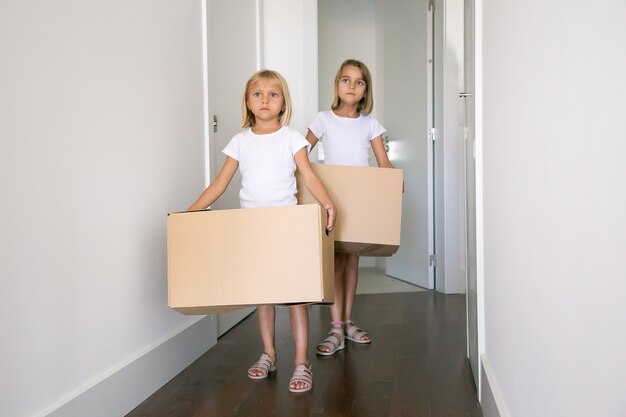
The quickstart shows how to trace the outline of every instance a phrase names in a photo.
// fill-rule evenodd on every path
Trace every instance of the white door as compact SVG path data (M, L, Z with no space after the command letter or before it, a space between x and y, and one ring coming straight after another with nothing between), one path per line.
M257 37L258 14L258 0L207 0L207 29L209 116L209 142L210 178L215 179L226 158L222 151L230 139L241 130L241 107L245 83L257 69L259 56ZM212 207L218 209L239 208L239 190L241 186L241 178L238 170L227 190ZM251 312L253 308L247 308L218 316L218 336L225 332Z
M222 151L230 139L241 130L241 104L246 81L257 69L257 0L233 0L227 1L207 0L208 52L209 100L209 123L218 125L209 130L209 150L211 157L211 179L216 177L224 162L225 156ZM214 205L216 209L239 208L238 194L241 183L239 171L226 191Z
M466 287L468 355L474 378L477 388L479 385L478 378L479 370L478 347L477 284L476 243L476 215L475 147L474 143L475 133L474 56L474 0L464 0L464 90L460 95L464 103L465 168L466 240L466 270L467 278Z
M382 45L384 68L383 96L384 122L389 140L389 156L395 166L404 170L405 189L403 198L401 244L398 252L386 260L386 274L428 289L434 288L433 274L429 272L429 238L432 221L428 216L431 208L429 155L432 148L428 135L430 107L429 71L428 54L430 38L429 32L430 24L427 0L410 1L382 1L381 15Z

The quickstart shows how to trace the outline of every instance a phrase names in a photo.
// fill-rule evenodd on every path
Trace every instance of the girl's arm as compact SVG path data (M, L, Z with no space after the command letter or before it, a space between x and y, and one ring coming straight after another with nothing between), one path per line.
M317 143L319 139L312 133L310 129L309 129L307 134L306 137L307 141L309 142L311 146L311 150L314 148Z
M227 156L223 166L215 180L208 186L197 200L189 207L188 211L205 209L216 201L225 191L233 177L238 167L238 161L228 156Z
M295 161L304 181L305 185L322 206L327 211L328 217L327 230L332 230L334 226L336 215L336 211L332 202L322 183L313 170L310 164L306 150L306 148L301 148L295 155Z
M389 161L388 156L385 150L382 135L379 135L371 141L371 145L379 167L386 168L394 168L393 164Z

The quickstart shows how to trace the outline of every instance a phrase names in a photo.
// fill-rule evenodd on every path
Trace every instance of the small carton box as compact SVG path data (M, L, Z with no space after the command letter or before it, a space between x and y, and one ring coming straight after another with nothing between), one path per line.
M312 164L313 169L324 185L338 212L338 216L334 230L335 248L336 252L357 252L361 255L370 256L392 256L400 246L403 185L403 173L401 169ZM315 199L303 183L301 174L296 172L299 204L313 203Z
M332 232L326 232L327 213L317 203L304 205L246 209L192 211L168 214L167 223L168 301L169 307L185 314L208 314L228 312L248 305L306 303L332 303L334 299L334 245Z

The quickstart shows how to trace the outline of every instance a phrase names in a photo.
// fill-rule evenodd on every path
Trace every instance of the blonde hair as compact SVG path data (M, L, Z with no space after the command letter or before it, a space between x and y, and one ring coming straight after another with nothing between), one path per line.
M284 99L284 108L279 115L279 119L281 126L285 126L289 124L291 118L292 110L291 101L287 83L283 77L278 72L271 70L260 70L251 76L251 78L247 81L243 95L242 108L242 128L245 128L254 126L256 120L254 115L247 105L247 100L250 90L255 83L259 81L268 81L275 87L279 89Z
M359 113L368 114L372 112L373 108L372 78L369 70L365 64L360 61L353 59L348 59L342 63L336 75L334 83L334 98L331 107L332 110L338 110L340 103L340 99L338 95L338 86L343 68L347 66L352 66L356 67L360 70L366 86L363 98L359 102L357 106L357 112Z

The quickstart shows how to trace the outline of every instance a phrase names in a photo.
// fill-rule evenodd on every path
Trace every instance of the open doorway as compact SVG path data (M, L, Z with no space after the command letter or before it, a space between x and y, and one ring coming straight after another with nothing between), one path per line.
M374 0L318 0L318 20L319 110L328 110L332 101L334 76L341 63L348 58L360 59L369 67L373 77L374 107L373 115L385 126L390 159L394 165L404 170L405 188L403 207L401 245L397 253L390 258L362 259L362 263L375 262L377 266L385 269L386 274L410 283L429 289L435 289L434 234L433 203L434 199L433 172L434 149L429 131L432 126L433 98L432 77L433 58L431 52L433 18L427 0L406 1Z

